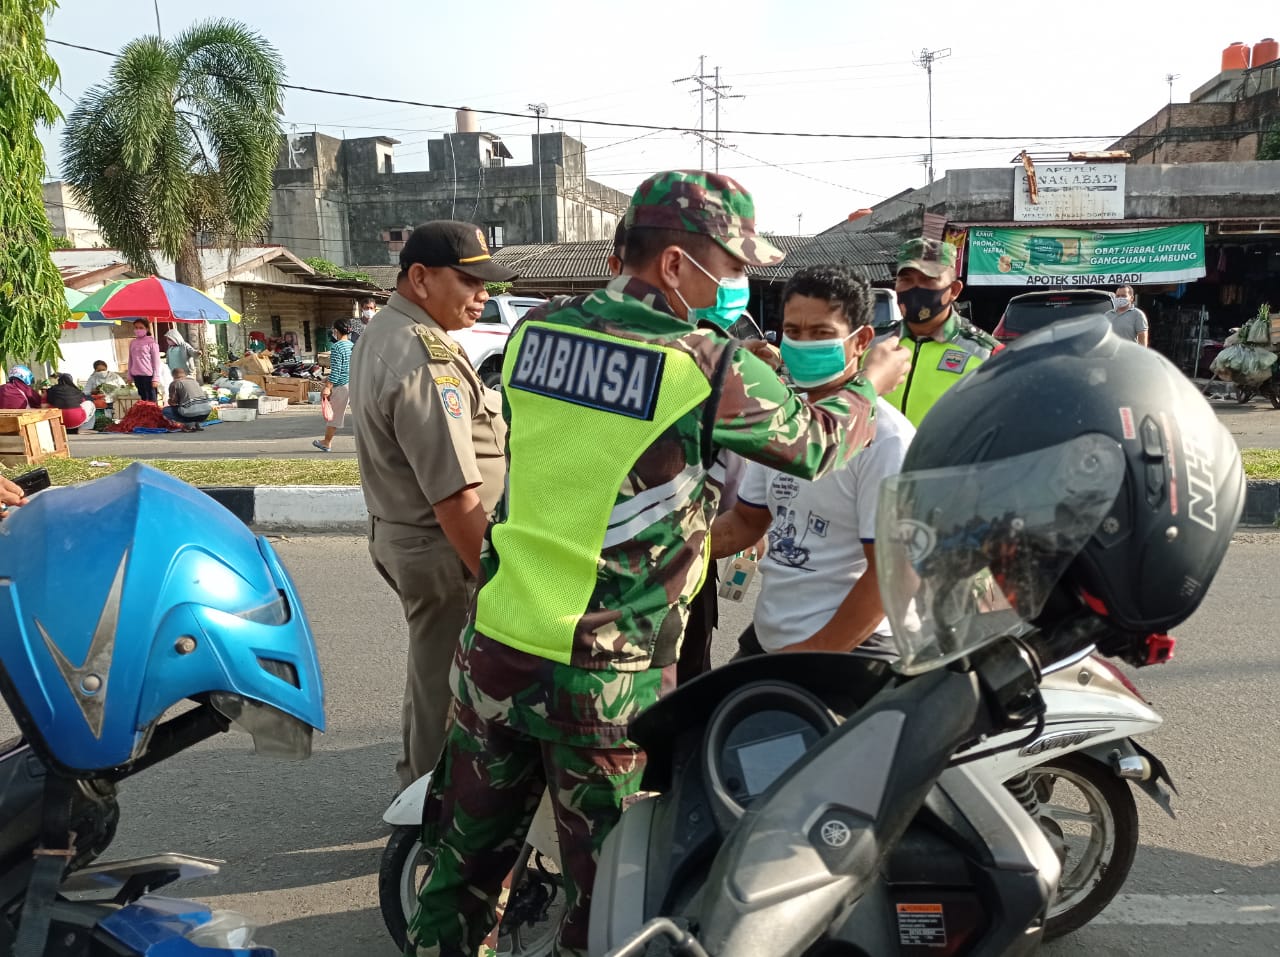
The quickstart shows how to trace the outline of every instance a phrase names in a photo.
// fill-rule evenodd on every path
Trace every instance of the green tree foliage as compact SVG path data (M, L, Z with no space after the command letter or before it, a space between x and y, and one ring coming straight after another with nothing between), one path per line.
M1257 156L1258 160L1280 160L1280 124L1276 124L1265 134L1260 143Z
M49 256L54 244L50 224L43 209L41 181L45 171L44 154L36 133L38 124L50 125L61 116L47 91L59 78L58 68L45 46L45 19L56 7L56 0L0 0L0 183L5 193L0 203L0 357L54 361L59 355L58 340L62 323L70 319L60 275Z
M216 19L196 24L170 40L146 35L125 45L106 82L89 90L69 116L63 139L65 175L95 216L107 243L120 249L135 269L156 272L150 249L155 246L175 262L176 280L200 288L204 284L197 248L202 238L233 246L258 237L268 218L273 171L280 145L279 115L284 67L278 52L260 35L234 20Z

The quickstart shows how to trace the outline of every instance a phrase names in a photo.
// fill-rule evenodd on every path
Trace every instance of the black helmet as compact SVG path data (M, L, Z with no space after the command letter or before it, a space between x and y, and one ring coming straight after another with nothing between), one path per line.
M1145 637L1180 624L1198 608L1226 552L1244 503L1245 478L1236 443L1200 393L1172 364L1155 352L1115 337L1104 317L1059 322L1018 340L944 395L925 417L905 457L901 473L882 488L877 533L881 589L908 670L920 670L959 656L1002 634L1016 633L1019 623L1042 625L1050 598L1054 615L1068 606L1100 618L1110 631Z

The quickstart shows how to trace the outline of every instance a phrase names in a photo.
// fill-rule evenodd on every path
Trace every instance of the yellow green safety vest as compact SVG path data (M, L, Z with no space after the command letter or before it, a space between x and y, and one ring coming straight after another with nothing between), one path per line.
M899 387L883 398L900 411L917 428L926 414L941 397L963 377L977 369L991 354L992 350L981 341L967 337L957 328L946 342L938 342L932 339L903 341L902 345L913 350L912 365L907 377Z
M646 340L633 340L565 324L531 320L521 325L509 340L503 375L504 398L517 425L510 433L505 514L489 529L493 547L500 557L496 571L478 592L475 630L520 651L569 664L576 630L598 585L600 556L607 537L620 534L616 511L627 504L618 494L639 456L682 417L703 403L711 393L711 383L687 351ZM642 524L654 520L646 511L633 518Z

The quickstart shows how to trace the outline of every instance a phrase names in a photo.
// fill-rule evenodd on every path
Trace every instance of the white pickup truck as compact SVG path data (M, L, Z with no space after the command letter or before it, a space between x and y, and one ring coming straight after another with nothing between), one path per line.
M494 387L500 382L503 352L513 327L530 310L544 303L544 299L503 294L491 297L486 303L481 317L472 328L450 333L451 337L462 347L485 384Z

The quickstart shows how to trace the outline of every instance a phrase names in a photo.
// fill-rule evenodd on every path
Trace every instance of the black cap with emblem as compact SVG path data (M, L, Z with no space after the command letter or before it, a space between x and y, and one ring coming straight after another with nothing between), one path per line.
M490 282L508 282L517 278L518 274L493 262L482 229L473 224L457 221L440 220L423 223L413 231L400 254L401 270L407 270L413 263L429 267L450 267L470 276Z

